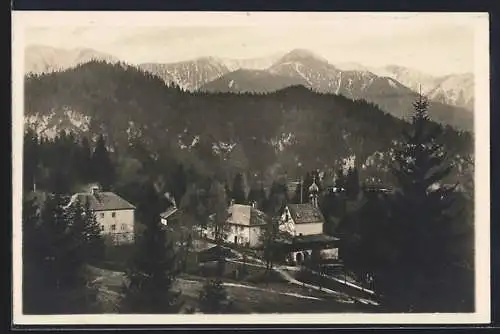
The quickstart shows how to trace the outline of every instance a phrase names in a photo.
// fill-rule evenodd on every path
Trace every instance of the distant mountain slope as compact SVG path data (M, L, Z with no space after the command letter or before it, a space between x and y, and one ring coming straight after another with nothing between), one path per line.
M168 63L164 64L158 63L147 63L138 65L140 68L153 74L158 76L168 84L172 82L186 90L195 90L199 88L204 84L220 77L230 72L229 68L216 58L210 57L205 57L193 60L174 63Z
M464 74L450 75L437 79L434 87L426 92L429 96L433 100L452 105L462 106L472 111L474 110L474 76L470 73L466 73Z
M168 84L174 83L186 90L192 91L199 89L207 83L217 79L228 73L242 69L247 70L263 70L270 66L275 60L277 55L268 57L241 59L236 59L213 57L204 57L186 61L171 63L148 63L140 64L139 67L158 76Z
M92 60L103 60L111 63L115 63L119 61L119 59L111 55L88 48L65 49L39 45L30 45L25 50L25 58L24 63L25 69L24 73L46 73L63 70L74 67L80 64L86 63Z
M389 65L384 67L378 68L369 68L372 72L379 76L389 77L394 79L416 92L418 92L421 87L423 94L433 88L436 84L436 77L420 71L401 66L393 65Z
M401 118L406 118L410 115L412 103L419 94L392 78L378 76L368 71L343 71L332 65L325 59L306 50L296 49L282 57L267 70L272 76L259 72L259 76L250 71L242 71L232 72L205 85L200 89L215 92L246 92L250 91L257 92L270 92L288 86L300 84L322 93L340 94L352 99L363 99L376 104L392 115ZM444 124L448 124L461 129L471 130L473 126L473 115L463 109L447 105L440 102L433 101L429 112L432 119Z
M431 99L438 102L464 108L470 111L474 111L474 76L472 73L458 74L454 74L443 76L433 76L410 68L399 66L391 65L380 68L372 68L369 70L380 76L385 76L390 77L400 82L406 86L417 92L421 88L423 93L427 95Z
M227 67L231 71L235 71L239 69L256 70L263 70L268 68L280 58L283 54L275 54L268 56L264 57L252 58L240 59L222 58L218 58L219 61Z
M254 70L240 69L227 74L204 85L200 89L201 91L214 92L222 92L243 93L247 92L256 93L264 93L273 92L292 85L304 85L308 83L300 78L292 78L270 73L268 71L260 70Z
M205 57L183 62L163 64L157 63L140 64L138 67L159 77L167 84L174 83L183 89L189 91L202 90L212 92L243 92L268 93L289 86L300 84L319 92L340 94L353 99L363 99L376 104L396 117L406 118L411 109L411 102L416 96L415 90L422 84L423 93L429 95L433 102L430 113L434 120L463 129L472 130L473 116L468 110L473 110L474 98L473 75L454 75L441 78L434 78L423 73L399 66L387 66L381 69L366 68L358 64L341 64L339 68L331 64L325 59L307 50L296 49L284 55L275 55L268 57L238 60L212 57ZM25 60L26 72L40 73L64 70L94 59L113 63L119 61L116 57L90 49L81 49L67 50L41 46L31 46L26 49Z
M94 138L98 134L104 133L116 153L125 154L130 150L130 145L139 141L153 152L158 152L177 159L198 171L225 175L237 171L259 174L272 180L278 173L296 173L298 168L332 168L345 158L355 155L361 165L376 152L386 152L400 137L402 131L408 124L381 111L377 106L361 101L353 101L342 96L316 93L301 86L294 86L264 95L219 93L186 92L173 87L167 87L163 81L150 73L131 66L113 65L102 62L90 62L65 71L25 77L25 125L52 137L63 129ZM468 134L447 129L443 140L451 157L470 153L474 144Z

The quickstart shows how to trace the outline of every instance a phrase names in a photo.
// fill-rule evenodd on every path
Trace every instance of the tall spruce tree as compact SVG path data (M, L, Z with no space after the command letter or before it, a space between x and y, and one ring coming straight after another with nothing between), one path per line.
M243 175L242 173L238 173L235 177L233 182L232 191L232 198L236 204L246 204L246 196L245 185Z
M92 152L91 148L90 143L87 137L82 137L79 158L79 166L78 168L80 181L84 183L91 181L91 177L92 175L91 171L92 165Z
M342 168L338 169L335 175L335 187L339 189L345 189L347 186L347 181L346 176Z
M208 196L208 207L212 215L209 223L213 229L217 253L217 275L215 279L208 280L200 292L199 299L200 309L205 313L220 313L225 312L228 308L228 304L227 293L223 285L222 278L225 267L225 259L223 250L223 246L228 232L229 227L227 223L228 214L224 186L215 180L211 185Z
M280 215L288 200L288 193L286 184L281 181L273 181L270 188L269 195L265 204L264 208L264 212L272 217L279 213ZM276 209L277 204L279 207L279 209Z
M173 174L172 181L171 179L172 188L172 192L176 203L180 203L187 189L187 176L184 167L180 162Z
M275 191L270 194L268 201L267 212L264 218L266 223L260 234L259 238L263 248L263 256L266 263L266 275L270 274L273 268L274 262L280 249L279 242L285 240L291 240L291 236L288 232L280 230L280 222L281 224L280 216L286 203L285 198L282 193L278 191Z
M429 121L427 113L429 103L426 98L420 95L414 106L415 113L409 131L404 133L404 140L394 154L395 162L393 172L398 182L398 190L394 199L391 237L398 255L392 265L398 268L392 273L390 292L386 293L398 304L409 309L431 311L433 298L439 294L441 278L450 264L447 248L450 241L450 225L452 221L450 210L453 200L454 187L441 184L441 180L449 174L452 167L447 159L446 150L436 140L442 132L442 127Z
M211 185L209 191L207 204L208 208L211 213L211 218L209 223L214 231L214 239L217 246L222 247L224 243L228 233L229 227L227 223L228 214L227 205L227 201L223 185L217 181L213 181Z
M27 312L32 314L69 313L91 313L100 311L97 296L97 291L86 268L89 245L94 243L93 237L84 232L86 227L90 224L79 205L65 207L66 200L57 194L53 197L49 196L44 203L39 216L33 204L27 201L23 219L24 231L23 263L25 263L26 275L25 298Z
M106 147L106 143L103 135L100 136L96 144L96 146L92 156L92 165L93 179L99 183L102 186L103 190L109 190L114 183L115 173L114 166L111 159L108 151Z
M22 209L22 228L23 280L23 313L28 314L38 313L43 308L45 301L40 292L43 292L43 285L39 279L32 279L39 275L42 269L43 255L40 251L41 245L39 233L40 223L40 216L35 198L30 198L24 197Z
M160 215L163 210L163 196L159 193L152 182L148 182L143 192L144 196L144 201L142 205L142 217L145 229L142 235L138 237L135 245L136 249L129 268L126 273L127 282L123 289L124 297L121 303L121 313L176 313L181 309L180 292L172 290L175 279L179 272L178 263L172 242L167 240L165 231L161 226Z
M356 199L358 195L360 190L360 186L359 173L357 167L353 167L348 170L345 181L346 193L347 196L351 199Z
M257 208L262 209L264 204L266 200L266 194L264 188L262 184L260 184L260 186L255 185L250 189L248 197L248 202L252 203L253 202L257 203L256 204Z

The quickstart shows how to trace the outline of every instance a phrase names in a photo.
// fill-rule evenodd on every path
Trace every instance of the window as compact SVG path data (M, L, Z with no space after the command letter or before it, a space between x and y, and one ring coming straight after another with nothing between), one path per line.
M111 226L111 230L114 231L116 230L116 225L114 224L112 225Z
M104 225L101 225L101 231L104 231L105 228Z
M111 214L114 219L116 216L116 212L112 212L112 214Z
M124 231L128 228L127 227L126 224L122 224L121 226L121 230Z
M101 212L100 215L101 218L104 218L104 212Z

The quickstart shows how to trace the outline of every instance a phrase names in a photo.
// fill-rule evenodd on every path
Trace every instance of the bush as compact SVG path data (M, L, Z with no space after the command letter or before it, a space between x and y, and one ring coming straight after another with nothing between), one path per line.
M200 292L199 300L200 304L200 308L203 313L225 313L229 310L230 302L226 291L223 286L222 281L217 279L218 280L208 280L205 284Z
M125 271L132 256L134 249L134 244L127 244L125 245L107 245L104 254L104 258L91 264L97 267L114 271Z
M261 271L248 275L245 279L246 282L257 284L262 283L286 283L287 281L278 273L274 271L267 272L265 271Z

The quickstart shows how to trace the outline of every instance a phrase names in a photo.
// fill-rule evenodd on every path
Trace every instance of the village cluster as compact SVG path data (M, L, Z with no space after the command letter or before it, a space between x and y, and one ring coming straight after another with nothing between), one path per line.
M292 236L293 243L289 240L282 240L281 260L291 265L299 265L312 256L313 250L319 252L321 258L336 264L339 259L338 238L323 233L324 229L325 219L318 205L319 188L314 182L309 188L309 202L294 204L286 204L281 216L277 217L280 231L285 232ZM110 237L114 244L122 244L133 243L135 239L135 206L117 194L107 191L100 191L99 185L91 185L87 192L80 192L73 195L67 207L77 202L84 205L89 205L101 227L102 234ZM235 204L233 199L228 206L227 233L223 234L226 244L247 247L251 249L259 249L262 245L262 235L267 224L266 214L258 207L256 201L249 204ZM167 232L176 228L182 228L182 211L172 198L171 205L160 215L159 220ZM206 240L214 240L215 233L213 225L209 225L192 231L196 236Z
M325 218L318 204L318 198L321 194L315 180L307 189L308 199L299 203L286 203L277 217L268 217L258 205L256 201L252 201L248 204L236 204L233 198L228 202L226 228L223 237L226 250L234 248L251 250L253 254L263 254L263 236L271 218L279 228L280 234L288 238L277 238L272 257L275 263L298 269L303 265L309 264L314 257L322 274L330 273L338 277L345 272L342 261L339 256L340 238L325 233ZM87 191L74 194L67 206L78 203L91 209L101 229L101 234L109 238L114 245L125 245L134 243L137 234L135 206L119 195L110 191L101 191L99 185L91 184ZM200 265L204 265L203 261L214 261L218 256L211 256L217 248L215 225L208 223L205 227L197 226L186 232L192 240L204 246L194 250L199 252ZM182 221L183 211L177 205L174 198L167 193L170 205L158 218L164 231L168 234L175 230L187 231ZM373 282L373 278L369 273L358 286L350 282L350 286L363 290ZM380 187L369 187L364 190L385 193L390 190ZM289 182L287 191L294 192L298 182ZM325 192L342 192L346 189L330 187Z

